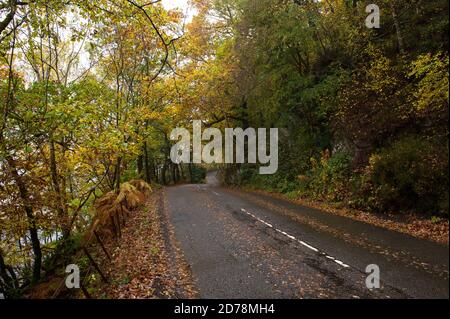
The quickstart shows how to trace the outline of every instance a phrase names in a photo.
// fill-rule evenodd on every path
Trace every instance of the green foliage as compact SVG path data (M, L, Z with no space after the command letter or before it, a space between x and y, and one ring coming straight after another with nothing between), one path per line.
M305 175L294 175L281 171L272 176L259 175L256 169L246 169L243 174L243 183L254 187L271 191L281 192L291 198L302 197L307 197L319 200L337 201L338 202L348 199L348 184L351 174L351 158L346 154L338 153L331 157L327 150L318 161L311 157L311 168L307 171Z
M448 106L449 96L449 59L448 54L439 53L434 56L430 54L420 56L412 63L411 70L409 75L419 80L417 87L418 88L414 95L414 104L419 111L441 110Z
M346 154L338 153L329 158L329 152L325 152L318 164L315 159L312 159L313 162L312 169L309 173L309 177L308 190L312 197L323 200L334 201L342 201L348 198L348 182L351 175L351 158Z
M236 72L239 102L234 104L233 113L243 114L244 119L236 123L258 127L280 127L280 165L278 173L272 176L259 176L254 167L248 166L235 171L241 178L229 178L233 183L237 181L267 190L281 192L291 197L309 197L319 200L344 203L354 207L380 211L415 211L423 213L448 212L448 174L445 170L448 166L448 55L445 51L448 45L448 1L383 1L379 4L382 11L383 25L393 27L369 30L362 23L366 17L364 2L358 1L354 7L343 1L295 1L277 2L269 0L257 1L236 1L239 14L238 31L234 35L237 45L232 54L238 57L239 72ZM327 149L336 151L331 155L322 151Z
M245 179L242 179L242 183L245 185L250 185L256 188L261 189L272 192L273 191L280 192L286 194L297 190L298 186L295 178L290 179L282 174L278 173L272 176L259 175L258 170L254 169L249 169L245 174Z
M376 208L383 211L394 208L399 209L408 209L422 212L448 214L448 185L449 181L448 170L448 148L444 149L436 142L417 137L405 137L395 142L391 147L384 149L370 158L370 165L366 173L371 184L373 195L376 199L374 204Z
M68 264L72 258L81 246L83 237L82 234L77 234L63 240L57 241L51 244L54 246L53 253L45 258L43 263L43 267L46 271L48 275L53 273L61 268L61 264ZM51 248L50 246L46 248Z
M192 176L189 181L191 183L196 184L200 184L205 183L206 176L207 172L207 170L205 167L197 165L192 165Z

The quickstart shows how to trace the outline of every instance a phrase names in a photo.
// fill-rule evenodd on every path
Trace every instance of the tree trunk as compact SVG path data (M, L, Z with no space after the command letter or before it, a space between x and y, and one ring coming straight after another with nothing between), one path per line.
M151 183L152 179L150 164L150 160L148 150L147 142L145 142L143 147L144 153L144 157L145 175L145 179L147 183Z
M10 2L10 10L6 15L3 20L0 21L0 33L2 33L8 26L14 18L15 15L17 10L17 0L14 0Z
M395 27L396 31L398 45L400 53L403 54L405 53L403 37L402 33L398 19L398 14L397 16L396 10L393 3L391 2L392 17L393 17Z
M179 182L183 179L182 178L180 170L180 165L175 165L176 174L177 178L177 182Z
M58 174L56 159L56 155L55 144L53 139L53 135L51 133L50 137L50 141L49 145L50 151L50 164L51 176L54 190L56 197L57 206L57 210L61 225L61 229L63 230L63 234L64 238L68 237L70 232L67 228L68 224L66 220L66 215L64 201L64 197L61 191Z
M37 283L41 277L42 253L38 234L38 230L32 206L29 200L29 195L25 183L22 178L19 174L17 170L15 162L13 158L7 155L6 159L10 168L10 171L17 185L21 199L24 205L24 209L27 217L30 236L34 258L33 273L33 277L32 279L33 283Z
M157 166L157 162L156 164L154 158L151 158L150 165L150 169L151 179L153 179L157 182L159 182L158 175Z
M162 169L161 174L161 180L163 185L167 185L166 173L167 171L167 162L165 162Z
M193 173L192 164L190 161L188 165L189 173L190 182L192 185L193 181Z
M115 172L115 190L118 195L120 193L121 177L121 171L122 157L119 157L117 161Z
M6 265L4 261L1 249L0 250L0 280L1 278L0 285L0 292L4 293L5 297L9 297L10 294L9 291L12 287L12 279L8 274L6 270ZM4 284L1 283L3 282Z
M172 164L170 166L171 177L173 184L176 184L177 183L176 178L175 166L176 165Z
M144 177L144 156L140 155L137 159L137 165L138 175L138 179L143 179Z
M179 164L181 165L178 166L180 175L180 179L184 181L186 180L186 177L185 172L183 168L183 165Z

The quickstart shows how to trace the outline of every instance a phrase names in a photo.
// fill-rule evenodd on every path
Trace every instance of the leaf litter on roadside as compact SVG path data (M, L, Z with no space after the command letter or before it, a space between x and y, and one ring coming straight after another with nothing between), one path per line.
M184 298L196 298L196 293L189 268L185 262L181 252L178 248L171 230L171 225L167 225L167 221L163 207L163 190L150 196L145 206L133 212L124 229L118 246L113 250L111 262L104 260L102 266L106 271L110 283L98 283L94 291L94 297L112 299L161 299ZM171 258L172 254L176 258Z

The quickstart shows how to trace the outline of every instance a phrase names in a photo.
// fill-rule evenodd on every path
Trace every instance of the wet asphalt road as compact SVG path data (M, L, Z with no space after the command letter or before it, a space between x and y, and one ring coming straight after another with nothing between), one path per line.
M167 208L178 240L192 271L201 298L250 298L254 299L267 298L273 299L280 298L449 298L449 251L448 247L317 210L301 206L268 196L218 187L214 174L210 174L206 185L183 185L167 189ZM371 290L366 288L366 266L379 265L382 288Z

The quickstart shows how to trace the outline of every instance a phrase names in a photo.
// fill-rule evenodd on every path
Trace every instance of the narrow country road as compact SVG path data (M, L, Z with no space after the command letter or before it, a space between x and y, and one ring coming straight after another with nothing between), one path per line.
M206 185L184 185L169 188L166 196L168 212L174 227L176 237L191 268L201 298L412 298L449 298L448 268L449 264L449 251L448 247L317 210L300 206L289 202L267 196L219 187L214 173L210 173ZM366 286L366 267L373 264L379 265L382 284L381 289L369 291Z

